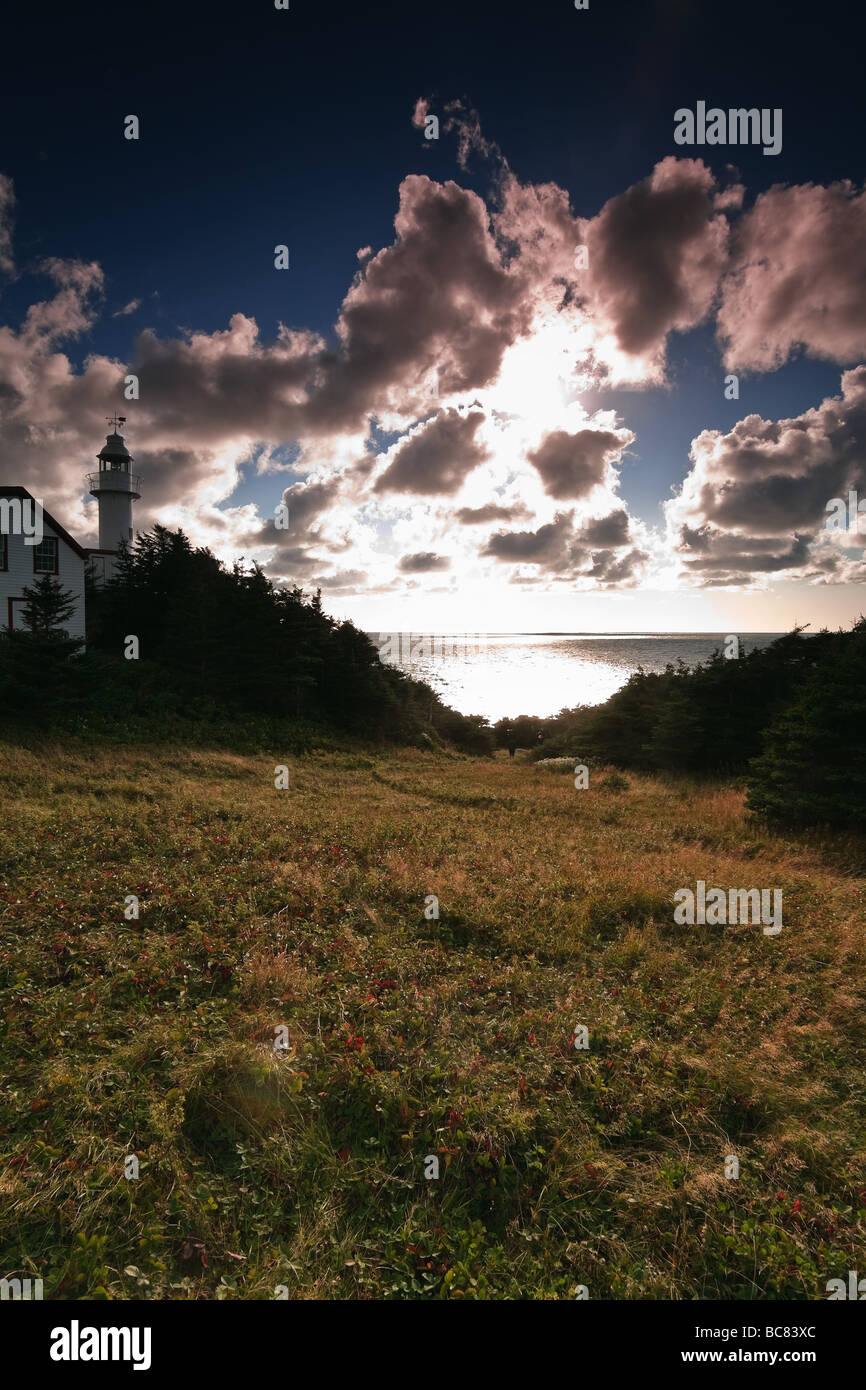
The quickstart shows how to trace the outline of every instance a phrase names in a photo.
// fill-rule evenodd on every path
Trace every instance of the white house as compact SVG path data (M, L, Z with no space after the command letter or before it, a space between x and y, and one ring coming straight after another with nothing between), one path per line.
M69 636L83 639L85 635L85 593L84 576L87 552L41 505L24 487L0 486L0 626L15 629L24 627L23 612L26 602L24 587L33 587L44 574L56 576L60 584L74 595L75 609L66 629Z
M99 510L99 548L83 548L23 486L0 486L0 628L23 628L24 588L33 586L43 574L55 575L62 587L74 595L75 610L66 629L70 636L85 638L85 566L90 563L98 583L111 578L122 543L133 542L132 503L140 497L138 476L130 472L133 461L117 428L126 418L115 416L108 422L116 427L97 456L99 471L87 475L88 491L97 498Z

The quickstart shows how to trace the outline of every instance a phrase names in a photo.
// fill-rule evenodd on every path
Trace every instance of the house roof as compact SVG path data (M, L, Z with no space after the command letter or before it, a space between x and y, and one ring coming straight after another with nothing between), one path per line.
M87 552L43 506L42 511L45 520L51 528L81 559L87 559ZM17 497L22 499L28 499L36 505L37 500L22 486L0 486L0 497Z

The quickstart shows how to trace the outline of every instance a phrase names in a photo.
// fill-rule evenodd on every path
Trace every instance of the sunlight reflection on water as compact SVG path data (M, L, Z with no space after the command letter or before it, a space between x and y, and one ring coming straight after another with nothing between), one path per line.
M419 634L402 634L402 642L393 640L397 634L369 633L383 657L418 679L431 683L445 703L465 714L483 714L490 722L523 714L549 717L564 708L601 703L622 686L638 667L657 673L681 660L690 666L706 660L714 650L723 650L726 634L654 634L650 635L510 634L475 635L445 634L424 638ZM740 653L765 645L781 634L748 633L740 639ZM386 636L392 638L390 648L383 647Z

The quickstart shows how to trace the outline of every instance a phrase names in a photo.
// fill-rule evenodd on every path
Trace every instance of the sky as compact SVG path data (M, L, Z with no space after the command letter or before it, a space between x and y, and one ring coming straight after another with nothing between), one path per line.
M863 190L862 16L845 5L730 3L542 0L534 5L442 0L433 5L202 4L156 2L142 8L50 5L14 18L0 67L0 482L25 485L84 544L96 545L96 504L83 485L115 412L126 416L125 436L143 482L134 525L178 527L226 561L259 562L274 581L321 589L326 611L379 631L769 631L848 624L866 610L864 544L848 501L866 500L866 195ZM753 127L729 111L766 113Z

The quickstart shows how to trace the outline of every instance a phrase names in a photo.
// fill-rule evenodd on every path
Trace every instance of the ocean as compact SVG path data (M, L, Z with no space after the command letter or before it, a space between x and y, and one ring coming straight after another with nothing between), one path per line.
M729 634L709 633L603 634L561 633L453 634L428 635L369 633L382 658L435 687L444 702L463 713L484 715L491 723L523 714L550 717L564 708L602 703L621 687L638 667L655 673L681 660L691 667L707 659L716 650L724 650ZM738 637L740 653L769 644L782 633L749 633Z

